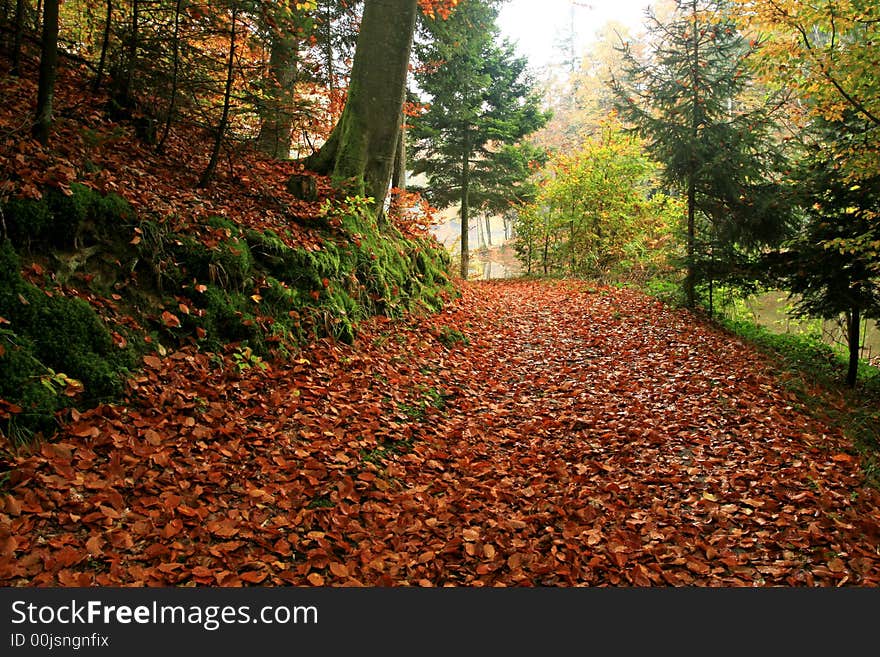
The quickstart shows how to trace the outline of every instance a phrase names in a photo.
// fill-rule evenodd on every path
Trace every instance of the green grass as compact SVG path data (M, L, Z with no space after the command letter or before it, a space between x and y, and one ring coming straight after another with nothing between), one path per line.
M734 320L721 318L717 320L719 325L771 356L785 387L798 397L802 408L814 416L840 428L850 438L861 461L866 484L880 489L880 369L860 361L857 387L851 390L845 383L847 356L814 336L803 334L775 333L748 320ZM830 397L842 397L844 405L826 403Z

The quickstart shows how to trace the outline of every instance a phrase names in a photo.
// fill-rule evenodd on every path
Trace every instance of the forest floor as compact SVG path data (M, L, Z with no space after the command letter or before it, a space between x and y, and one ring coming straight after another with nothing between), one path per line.
M0 586L264 585L389 586L876 586L880 581L880 494L865 483L856 452L840 431L808 414L763 355L697 317L632 291L568 282L509 280L463 283L462 296L441 313L394 321L377 317L366 324L354 346L318 341L288 362L230 367L192 349L145 357L145 370L130 381L126 403L84 411L54 440L15 458L13 474L0 491Z

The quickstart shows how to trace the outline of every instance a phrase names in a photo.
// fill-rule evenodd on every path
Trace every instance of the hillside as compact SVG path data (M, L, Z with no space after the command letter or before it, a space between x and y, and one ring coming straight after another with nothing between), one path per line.
M271 160L237 144L209 187L199 188L199 173L207 162L209 135L197 130L175 130L160 153L138 135L138 117L118 122L110 119L107 96L92 94L85 72L65 60L58 80L55 129L47 148L29 138L26 127L36 92L33 70L19 78L2 71L0 92L7 101L0 109L0 201L5 239L0 252L0 331L0 396L3 400L3 432L13 444L28 442L33 434L49 435L57 426L56 411L118 399L124 391L124 379L140 367L143 355L193 345L234 367L234 359L257 363L293 354L304 344L322 335L351 342L358 322L377 313L393 316L417 309L437 310L454 291L447 273L448 255L421 223L426 217L417 213L391 216L392 223L378 226L361 199L334 192L326 178L305 171L296 162Z

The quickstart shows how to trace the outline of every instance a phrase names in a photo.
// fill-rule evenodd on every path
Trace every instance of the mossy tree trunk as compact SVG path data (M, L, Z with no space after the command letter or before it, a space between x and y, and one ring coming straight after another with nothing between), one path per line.
M34 137L43 145L47 145L51 128L58 55L59 8L59 0L46 0L44 5L41 50L36 118L33 130Z
M331 174L336 183L347 186L349 192L372 197L376 209L381 213L390 184L400 128L400 118L405 96L406 82L417 9L417 0L366 0L352 67L348 97L340 119L324 146L316 153L305 160L306 167L318 173Z
M286 159L290 157L292 141L293 121L292 108L294 97L294 89L298 73L298 61L297 40L290 34L274 31L271 38L269 67L272 79L269 83L266 101L261 107L261 117L262 121L256 145L260 151L272 157Z

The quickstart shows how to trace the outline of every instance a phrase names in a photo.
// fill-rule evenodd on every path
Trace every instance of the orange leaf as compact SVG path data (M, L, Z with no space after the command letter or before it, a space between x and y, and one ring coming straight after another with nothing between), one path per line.
M257 584L265 580L268 575L267 571L248 571L240 574L240 578L244 581L255 584Z
M175 328L180 327L181 323L178 317L166 310L162 312L161 317L162 321L164 325L170 328Z
M336 576L340 578L347 578L349 574L347 567L343 564L336 562L331 562L329 565L329 570Z

